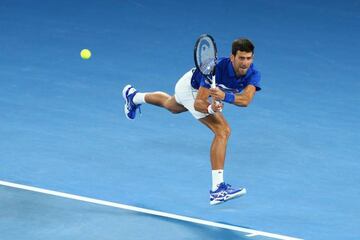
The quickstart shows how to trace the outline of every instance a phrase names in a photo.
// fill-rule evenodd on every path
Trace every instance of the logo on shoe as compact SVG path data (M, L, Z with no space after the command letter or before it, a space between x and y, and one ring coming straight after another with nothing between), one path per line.
M129 87L131 88L128 90L127 96L128 96L132 94L136 91L133 87Z

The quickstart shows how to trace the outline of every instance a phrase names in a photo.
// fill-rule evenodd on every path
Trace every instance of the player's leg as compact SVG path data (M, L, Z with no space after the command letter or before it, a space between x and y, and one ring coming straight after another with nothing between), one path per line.
M191 78L193 73L193 69L183 75L178 81L175 87L175 95L171 96L164 92L154 92L146 93L138 92L135 88L130 85L125 86L123 90L123 95L125 102L124 110L125 114L128 119L134 119L136 115L136 110L140 108L141 104L146 103L165 108L166 109L173 113L179 113L187 111L189 108L183 104L182 99L186 102L189 97L193 100L193 90L191 86Z
M203 118L199 119L199 121L209 128L214 134L214 137L210 149L210 157L212 173L212 186L211 191L216 191L220 184L224 182L224 176L223 178L225 161L227 143L231 132L230 127L224 117L221 113L218 113L213 115L209 115Z
M187 109L176 101L175 96L171 96L164 92L158 92L160 91L156 92L150 93L145 94L144 98L144 102L161 107L165 108L166 109L173 113L179 113L187 111Z
M223 178L227 143L231 132L229 125L221 112L216 114L207 116L198 120L208 127L214 134L214 138L211 145L210 151L210 155L212 170L212 188L210 192L210 204L216 204L221 203L225 201L246 194L246 188L240 188L236 189L225 183Z
M134 119L136 116L136 110L140 108L141 104L147 103L150 104L165 108L166 109L173 113L180 113L188 110L184 106L177 102L174 96L171 96L164 92L147 92L149 93L138 92L135 88L130 85L126 85L123 90L123 97L125 101L124 110L125 114L128 119Z
M211 143L210 155L212 170L224 169L224 165L226 153L226 148L227 144L231 131L229 126L224 116L220 113L218 113L213 115L209 115L206 117L198 120L208 127L214 134L214 138L212 144Z
M211 129L215 133L215 137L212 144L211 149L211 161L212 169L219 170L223 171L227 140L230 134L230 128L222 114L209 115L208 113L203 113L195 110L194 105L195 100L197 95L197 90L192 88L191 81L192 71L190 71L182 77L177 83L175 89L175 97L177 102L182 104L192 114L194 118L199 120ZM212 184L217 187L224 180L220 181L222 175L216 178L213 182L217 184L217 185Z
M194 107L194 103L197 95L197 91L195 91L189 87L189 82L185 81L178 81L175 91L175 95L176 101L180 103L187 108L194 118L198 120L211 129L214 134L214 138L211 145L210 154L212 169L212 188L210 192L210 204L217 204L244 194L246 193L246 189L242 188L234 189L230 185L225 183L223 176L225 159L227 142L230 135L230 128L222 113L217 113L213 115L196 111Z

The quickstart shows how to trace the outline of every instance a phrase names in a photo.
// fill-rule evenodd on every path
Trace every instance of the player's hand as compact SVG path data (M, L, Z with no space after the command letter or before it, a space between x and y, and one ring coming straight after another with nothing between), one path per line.
M215 88L210 88L209 91L210 96L214 99L218 101L220 101L224 99L225 95L225 94L222 90L217 87Z
M211 106L211 108L212 108L214 112L221 112L223 108L224 104L222 102L216 101L213 99Z

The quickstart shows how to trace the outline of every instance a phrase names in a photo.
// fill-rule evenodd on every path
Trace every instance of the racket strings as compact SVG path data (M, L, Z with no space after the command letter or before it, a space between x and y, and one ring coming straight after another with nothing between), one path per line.
M203 37L205 38L202 38L197 47L196 56L196 60L198 64L200 69L199 70L205 75L210 75L212 74L216 64L216 48L214 45L213 41L208 37Z

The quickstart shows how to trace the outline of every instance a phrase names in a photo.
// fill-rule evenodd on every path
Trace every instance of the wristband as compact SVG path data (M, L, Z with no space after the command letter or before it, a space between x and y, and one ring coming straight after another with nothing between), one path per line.
M235 95L233 93L229 92L225 92L225 96L223 101L224 101L228 103L234 103L235 99Z
M215 115L215 111L212 109L212 105L210 104L207 109L209 114L213 115L214 113Z

